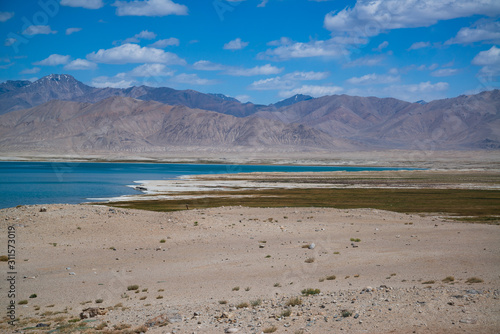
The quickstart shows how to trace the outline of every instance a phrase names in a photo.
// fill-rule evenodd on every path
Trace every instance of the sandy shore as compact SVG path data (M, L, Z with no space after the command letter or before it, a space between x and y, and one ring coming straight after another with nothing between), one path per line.
M131 326L121 332L138 328L157 316L171 320L169 325L152 324L147 333L223 333L231 328L238 333L260 333L276 327L276 333L379 333L498 333L500 329L500 226L444 222L440 217L412 215L367 209L349 210L310 208L260 208L228 207L163 213L109 208L104 206L78 205L48 205L45 212L40 212L41 206L30 206L0 210L0 255L6 255L9 225L15 228L16 315L20 320L14 328L7 324L8 282L3 278L0 288L3 318L0 330L7 333L39 324L49 324L51 329L64 325L89 327L90 333ZM103 307L108 312L86 322L71 322L86 307ZM308 288L321 290L319 295L303 296L301 291ZM300 297L302 305L286 306L291 297ZM7 262L0 262L4 277L8 271ZM466 283L472 277L481 279L479 283ZM40 328L23 332L43 332Z

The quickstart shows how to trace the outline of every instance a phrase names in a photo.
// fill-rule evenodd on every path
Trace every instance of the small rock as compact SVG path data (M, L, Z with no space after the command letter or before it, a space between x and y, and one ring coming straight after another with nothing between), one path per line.
M74 272L69 272L69 275L76 275L76 273Z
M43 208L40 208L39 212L46 212L47 210L47 208L45 207L41 207Z
M236 333L240 330L238 328L234 328L234 327L232 328L228 328L224 330L224 333Z
M314 249L315 248L315 244L313 243L312 243L307 247L310 249Z
M476 324L477 322L477 320L475 319L469 318L465 318L467 319L462 319L459 321L460 323L469 324Z
M43 327L47 327L51 326L48 324L40 323L35 326L36 327L38 328Z

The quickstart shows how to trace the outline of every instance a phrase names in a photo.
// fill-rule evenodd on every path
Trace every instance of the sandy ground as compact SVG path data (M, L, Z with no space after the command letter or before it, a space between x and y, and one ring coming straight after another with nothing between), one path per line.
M2 277L0 288L2 316L1 331L7 333L41 323L50 324L50 329L75 317L86 307L106 307L108 313L92 319L86 325L92 328L106 321L108 328L126 323L135 328L162 314L172 322L165 326L152 325L147 333L231 333L260 333L276 327L275 333L417 333L500 333L500 226L446 222L435 216L409 215L370 209L346 210L314 208L261 208L229 207L162 213L120 209L87 205L46 205L46 212L40 212L41 206L28 206L0 210L0 255L6 255L9 225L15 228L16 303L27 299L26 305L16 304L16 315L22 322L13 328L6 323L9 283ZM301 296L301 291L308 288L320 289L320 295ZM286 306L291 297L301 297L302 305ZM7 276L8 264L0 261L3 276ZM481 278L481 283L466 283L472 277ZM442 282L447 276L453 276L454 282ZM127 290L130 285L139 285L138 290ZM313 243L315 247L302 248Z

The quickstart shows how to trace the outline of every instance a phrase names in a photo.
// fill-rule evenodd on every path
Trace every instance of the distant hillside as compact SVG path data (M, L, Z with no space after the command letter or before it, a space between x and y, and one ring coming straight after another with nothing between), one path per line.
M10 81L0 84L0 114L5 114L4 122L12 122L13 118L28 111L33 123L11 124L10 128L1 123L0 141L18 136L15 132L29 125L29 130L46 136L51 133L53 138L61 138L52 128L66 131L77 128L76 123L61 122L67 115L81 107L99 110L101 123L108 117L118 122L124 122L121 117L143 124L142 117L152 117L155 121L149 125L155 128L160 119L139 112L131 119L128 112L115 110L111 113L100 105L106 101L132 101L154 103L156 109L178 107L175 114L178 118L170 120L172 124L164 124L162 133L151 134L145 137L135 130L126 135L120 127L119 134L103 131L100 141L88 138L89 147L157 147L165 139L169 144L182 145L201 144L201 138L214 145L292 145L336 149L408 149L431 150L454 149L500 149L500 91L496 90L435 101L410 103L392 98L362 97L343 95L326 96L315 98L305 95L297 95L268 106L243 103L222 94L206 94L191 90L177 90L165 87L96 88L85 85L69 75L52 74L32 83L28 81ZM19 138L19 145L34 138L27 133ZM60 110L60 115L56 117L46 106ZM113 129L118 125L108 124L105 129ZM200 123L195 115L211 126ZM65 104L60 101L70 101L78 104ZM182 118L178 110L186 110ZM135 124L129 123L127 128L134 128ZM50 118L36 118L43 114ZM237 117L231 118L221 117L228 115ZM121 142L122 135L128 139ZM72 132L68 138L77 135ZM78 138L86 136L83 132ZM47 136L44 140L52 141Z
M134 152L163 151L172 146L189 147L210 147L214 148L235 147L264 147L268 148L291 147L297 149L311 147L317 148L350 149L354 147L348 140L337 140L318 130L300 124L286 124L276 121L271 121L253 117L241 118L214 112L188 108L184 106L171 106L152 101L145 101L122 97L111 97L94 104L55 100L30 109L15 111L0 116L0 149L6 151L20 151L33 150L61 152L90 151Z

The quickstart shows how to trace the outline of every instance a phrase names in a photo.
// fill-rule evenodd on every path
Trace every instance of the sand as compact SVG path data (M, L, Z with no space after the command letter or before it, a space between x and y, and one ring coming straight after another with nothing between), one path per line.
M154 324L147 333L223 333L232 327L239 333L260 333L275 326L275 333L432 333L500 333L500 226L448 222L438 216L402 214L371 209L348 210L315 208L262 208L226 207L165 213L110 208L99 205L45 205L46 211L40 213L42 206L27 206L0 210L0 255L6 255L9 225L15 228L16 303L27 299L26 305L16 304L16 315L22 321L12 328L4 317L0 330L7 333L41 323L50 325L50 330L79 317L79 312L88 307L107 307L107 314L73 324L95 327L106 321L104 330L128 323L131 329L138 328L156 316L169 317L172 323L161 327ZM7 314L9 283L3 277L0 289L3 317ZM301 296L301 291L308 288L319 289L320 295ZM301 297L301 306L285 306L291 297ZM3 275L7 275L7 262L0 262ZM466 283L472 277L481 278L481 283ZM454 282L442 282L447 276L453 276ZM138 285L138 290L127 290L131 285ZM314 249L303 248L313 242ZM37 332L42 330L28 329L23 332Z

